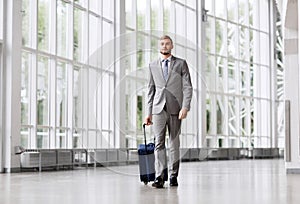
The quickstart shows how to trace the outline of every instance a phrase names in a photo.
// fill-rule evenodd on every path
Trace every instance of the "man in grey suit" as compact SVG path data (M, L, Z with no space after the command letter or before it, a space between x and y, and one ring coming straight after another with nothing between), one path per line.
M178 186L177 176L178 176L180 156L179 149L180 143L179 138L181 127L181 120L186 118L187 114L190 109L190 105L193 90L189 70L185 60L175 57L170 53L173 48L173 41L169 36L165 35L160 38L159 44L161 56L159 59L154 61L149 64L150 77L148 87L148 99L147 103L148 109L148 114L145 119L145 125L151 125L153 121L153 131L155 138L155 170L156 178L152 186L158 188L163 188L164 184L164 171L167 167L166 152L165 143L166 129L168 129L169 135L169 164L170 186Z

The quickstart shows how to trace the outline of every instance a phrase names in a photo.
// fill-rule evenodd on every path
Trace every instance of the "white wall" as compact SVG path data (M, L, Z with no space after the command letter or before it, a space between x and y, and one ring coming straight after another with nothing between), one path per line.
M284 26L284 36L285 56L284 60L285 72L285 79L284 77L285 85L285 99L290 101L290 143L286 143L285 153L290 155L290 159L288 161L286 156L286 169L288 173L300 173L299 136L300 109L299 110L300 105L299 96L300 89L299 64L299 48L298 50L299 39L298 24L293 24L298 17L298 9L293 9L298 7L297 1L289 1L286 12L290 15L286 15Z

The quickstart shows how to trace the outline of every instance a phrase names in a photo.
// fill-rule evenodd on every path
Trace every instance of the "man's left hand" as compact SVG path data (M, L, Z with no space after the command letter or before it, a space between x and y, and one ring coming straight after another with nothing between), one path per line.
M186 118L187 116L187 112L189 111L185 108L182 108L179 113L179 117L177 117L181 120Z

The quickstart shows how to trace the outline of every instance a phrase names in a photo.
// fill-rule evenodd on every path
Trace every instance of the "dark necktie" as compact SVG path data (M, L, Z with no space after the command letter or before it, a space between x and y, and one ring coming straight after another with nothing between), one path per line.
M168 78L168 59L163 60L164 63L163 64L163 76L166 82Z

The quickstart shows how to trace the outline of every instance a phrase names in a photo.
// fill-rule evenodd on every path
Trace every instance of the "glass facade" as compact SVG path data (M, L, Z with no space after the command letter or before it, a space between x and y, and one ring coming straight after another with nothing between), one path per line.
M272 147L272 127L277 127L278 143L282 147L283 137L283 121L282 98L283 94L282 65L278 63L276 76L272 73L273 66L271 52L275 45L271 44L271 33L273 14L271 10L272 2L268 0L226 0L222 1L212 0L182 0L178 1L168 0L126 0L123 4L118 1L66 0L51 1L41 0L22 0L22 37L21 142L24 147L31 148L118 148L117 141L121 139L127 148L134 148L143 141L142 125L145 114L145 105L147 89L147 69L149 62L159 57L158 48L158 39L163 34L169 34L174 40L174 55L186 59L190 69L194 91L191 108L188 117L182 124L181 147L187 148L198 147ZM271 84L276 78L278 94L275 105L271 92ZM120 18L124 19L125 25L116 24L116 4L120 4ZM272 124L272 109L274 105L278 107L277 124ZM117 93L123 94L124 101L119 102L125 110L120 110L115 100ZM118 57L115 48L122 44L122 55ZM116 138L116 129L120 129L125 137ZM119 27L124 29L121 37L116 34ZM279 37L276 45L278 49L282 44ZM209 10L206 16L202 16L203 9ZM124 127L117 122L124 119ZM115 118L121 111L120 118Z
M207 89L206 101L207 105L206 114L207 124L207 147L271 147L271 106L272 100L270 91L272 79L270 51L273 45L270 42L270 32L269 23L271 24L270 3L266 0L259 1L251 0L237 0L217 1L205 0L205 7L208 11L207 23L205 36L206 42L205 50L207 62L207 66L205 70Z
M22 0L22 7L23 12L22 21L22 59L21 116L22 134L21 144L27 148L93 148L112 147L114 140L111 110L110 98L113 93L114 76L113 71L107 69L99 56L102 51L104 43L114 38L114 20L113 15L114 5L111 1L104 3L99 1L77 0L68 1L60 0L55 1L37 0Z

